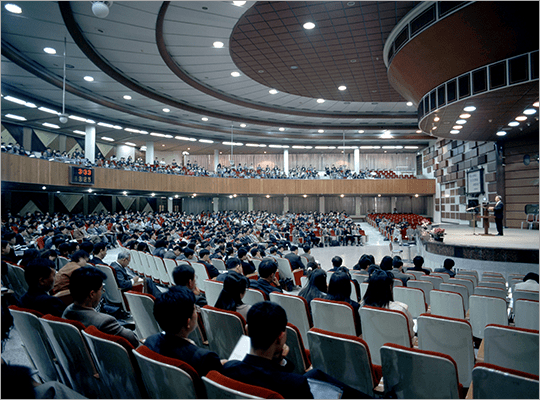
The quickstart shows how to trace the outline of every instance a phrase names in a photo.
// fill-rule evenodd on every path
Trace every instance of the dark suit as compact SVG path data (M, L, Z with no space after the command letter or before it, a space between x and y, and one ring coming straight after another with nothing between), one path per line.
M209 278L211 279L218 276L220 273L219 271L213 264L200 260L199 263L203 264L206 268Z
M391 271L393 274L395 279L400 279L405 287L407 286L407 282L410 278L410 276L408 276L399 271L397 268L393 268Z
M245 276L255 273L256 271L255 264L254 266L253 262L246 260L241 260L242 267L243 269L243 273Z
M269 294L274 291L276 292L283 293L282 289L274 286L269 283L269 282L262 278L260 278L256 281L251 280L250 284L250 288L257 289L258 289L264 292L268 297L269 299Z
M22 296L21 301L21 307L22 307L38 311L44 314L50 314L59 317L61 317L66 307L63 301L56 297L50 295L43 290L39 289L34 289L30 288L27 293Z
M291 265L292 270L299 269L305 270L304 269L304 265L301 260L299 256L293 253L289 253L284 256L284 258L288 259Z
M133 284L132 279L133 276L129 274L125 268L117 262L116 261L111 264L111 265L115 270L119 289L125 289L129 290L132 289Z
M503 235L503 217L504 205L502 201L498 201L494 207L494 211L495 221L497 229L499 235Z
M434 270L435 273L445 273L449 274L451 278L454 278L456 274L455 273L454 271L445 269L446 268L439 268Z
M79 321L87 327L94 326L101 331L109 334L123 337L129 341L134 347L138 347L139 343L137 337L134 332L121 326L115 318L109 315L97 312L94 309L83 307L73 303L66 308L62 316L64 318Z
M94 265L99 265L97 264L105 265L109 265L102 260L98 257L97 256L93 256L91 260L88 262Z
M171 334L158 333L147 338L144 344L149 348L155 352L165 356L181 360L187 363L195 369L200 376L205 376L210 370L222 371L222 365L219 356L214 352L198 347L187 340Z

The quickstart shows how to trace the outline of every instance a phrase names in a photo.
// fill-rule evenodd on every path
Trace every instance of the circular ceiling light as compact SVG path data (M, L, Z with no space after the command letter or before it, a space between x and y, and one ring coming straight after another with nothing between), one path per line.
M416 130L416 133L422 133L422 130Z
M523 114L528 115L532 115L536 113L536 110L531 108L532 109L526 109L523 113Z
M321 98L319 98L318 100L317 98L317 103L320 103L321 104L325 102L325 100Z
M338 87L338 90L343 91L344 91L348 88L346 86L342 85Z
M527 120L527 117L525 116L519 116L514 119L517 121L523 121Z
M285 131L285 128L281 127L280 126L279 131L283 131L281 132Z
M22 13L22 9L18 6L14 4L9 3L5 5L5 9L10 12L13 13L17 14L21 14Z
M293 70L299 69L297 68L299 67L294 65L289 68Z
M163 108L163 110L162 111L166 113L170 112L171 110L168 108Z
M459 115L459 118L463 119L467 119L471 117L471 114L466 113L462 113L464 114Z
M224 47L224 43L220 41L216 41L213 43L213 47L216 48L220 48Z
M245 128L247 125L243 123L239 125L241 126L239 127Z
M275 89L271 89L270 88L269 93L273 95L278 93L279 92Z
M537 100L534 104L533 102L533 106L538 108L539 107L539 103Z
M246 4L246 1L233 1L233 5L238 6L238 7L242 6Z
M83 79L88 82L93 82L94 80L95 79L91 76L85 76Z
M467 121L463 119L459 119L461 120L457 120L456 123L462 125L466 123L467 123Z
M451 129L457 130L455 129L459 130L463 128L464 127L460 125L456 125Z
M463 110L467 112L472 112L476 110L476 107L474 106L468 106L463 109Z
M259 75L260 74L264 73L264 70L258 70Z
M515 121L513 121L507 124L512 127L519 126L519 122Z
M208 121L208 118L206 117L202 117L201 120L204 121Z
M311 29L315 28L315 24L312 22L306 22L303 26L303 28L307 30L311 30Z
M318 133L324 133L324 130L320 129L319 128Z
M53 55L56 54L56 50L54 48L50 47L45 47L43 50L45 53Z
M407 102L406 105L409 106L413 106L413 103L411 102Z
M123 99L127 100L131 100L133 98L129 95L125 95L124 94Z
M450 133L453 134L458 134L461 132L458 130L451 130Z
M362 134L363 133L366 131L362 130L358 130L358 133Z
M495 134L498 136L504 136L508 133L505 131L499 131Z
M437 115L434 119L435 122L438 122L440 119Z
M234 72L231 72L231 76L235 77L239 77L240 75L240 73L236 71L232 71Z
M112 1L92 1L92 6L91 8L94 15L99 18L104 18L108 16L109 12L109 7L112 3Z

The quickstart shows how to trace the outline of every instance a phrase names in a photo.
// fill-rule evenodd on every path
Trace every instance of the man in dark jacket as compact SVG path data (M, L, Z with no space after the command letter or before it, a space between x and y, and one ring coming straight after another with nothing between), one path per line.
M54 263L51 260L43 258L37 258L30 261L26 267L24 272L26 281L28 285L28 290L26 294L21 297L21 306L38 311L44 314L51 314L60 318L66 307L63 301L56 297L49 295L48 292L52 289L56 272Z
M256 281L251 281L250 288L258 289L264 292L269 298L269 294L274 291L282 293L283 292L280 286L279 282L276 277L276 273L278 269L278 264L273 260L267 259L262 261L259 265L259 279Z

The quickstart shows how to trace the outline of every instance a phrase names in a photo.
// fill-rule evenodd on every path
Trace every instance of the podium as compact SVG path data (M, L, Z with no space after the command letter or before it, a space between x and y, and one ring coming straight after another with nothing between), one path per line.
M487 205L483 206L482 207L482 215L478 215L478 219L483 221L482 224L484 231L483 235L489 235L488 230L489 232L489 224L490 218L494 218L494 215L489 215L489 210Z

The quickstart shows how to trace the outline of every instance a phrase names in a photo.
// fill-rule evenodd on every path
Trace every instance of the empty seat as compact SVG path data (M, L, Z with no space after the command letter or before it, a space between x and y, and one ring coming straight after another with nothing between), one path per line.
M428 275L423 275L416 279L432 282L434 289L439 289L441 283L443 283L443 279L441 277Z
M287 333L286 343L289 348L289 352L287 356L288 360L290 360L294 366L293 372L300 374L304 374L311 364L308 354L309 353L306 349L302 337L298 328L289 322L288 321L286 329Z
M494 324L508 326L508 321L506 303L503 299L487 296L474 295L470 297L470 308L469 312L470 316L470 322L473 328L473 335L478 338L484 338L484 330L486 325L490 324Z
M246 334L245 327L246 323L243 317L237 312L218 309L207 305L201 308L201 312L206 334L209 344L209 349L215 352L223 359L228 359L241 336Z
M258 289L247 288L246 291L245 295L242 300L243 303L250 305L256 304L256 303L267 300L266 297L265 293Z
M362 338L368 344L373 362L378 365L381 363L379 349L386 343L393 343L409 347L413 346L412 342L413 332L409 332L409 323L406 314L400 311L368 306L363 306L360 310L362 329Z
M208 278L205 282L205 286L206 288L205 292L207 303L208 305L213 306L215 305L223 288L223 282L218 281L209 279Z
M269 389L247 384L225 376L216 371L210 371L207 375L202 378L205 388L207 394L209 399L251 399L255 398L274 399L282 399L283 397L278 393Z
M459 271L454 277L454 278L459 279L470 279L473 281L473 285L476 287L477 286L479 281L477 272L476 271L472 271L472 272L476 272L476 274L472 273L466 273L466 271L460 270Z
M440 286L440 290L453 292L461 294L464 304L465 313L468 311L469 307L469 298L470 294L466 286L460 284L450 283L442 283Z
M286 312L288 321L297 327L302 337L304 343L309 349L309 344L307 336L307 333L313 325L307 302L304 298L297 296L276 292L271 292L269 296L271 301L276 303L283 307Z
M474 293L474 287L475 287L473 282L472 279L460 278L461 279L455 278L449 278L451 279L447 282L453 284L459 284L463 285L467 287L469 296L473 293Z
M446 273L431 273L430 276L436 276L441 278L445 284L446 283L449 281L450 277L450 275Z
M208 272L205 265L200 263L192 262L191 265L193 268L195 272L195 279L197 287L204 292L206 292L206 282L209 278Z
M398 287L394 286L393 291L394 300L402 302L408 305L408 309L411 314L414 318L418 318L419 315L427 311L427 304L425 300L424 292L420 289L416 288L402 287Z
M463 319L457 319L427 314L423 314L418 319L418 345L420 349L432 351L446 354L453 358L457 365L459 380L464 387L469 387L472 379L472 369L475 363L475 356L473 344L473 340L472 327L469 322Z
M169 281L171 285L174 285L173 272L175 268L178 264L177 264L176 260L173 259L163 258L163 262L167 273L169 277Z
M432 283L428 281L420 280L409 280L407 283L407 287L412 288L417 288L421 289L424 293L426 301L427 304L430 305L430 293L434 288Z
M350 304L345 302L326 300L317 298L311 301L311 305L313 322L313 327L337 333L359 336L361 332L361 328L358 314Z
M416 271L409 269L405 272L408 274L410 274L414 275L417 280L420 279L421 276L425 276L425 273L421 271Z
M213 258L212 260L211 258L211 263L220 271L225 271L226 269L225 263L221 259Z
M154 316L153 310L155 298L151 295L133 291L127 291L125 294L137 330L141 339L145 339L152 335L160 332L161 330Z
M539 370L539 334L538 330L532 330L500 325L490 324L485 327L484 336L484 361L487 363L528 373L537 374Z
M496 297L500 298L506 301L507 296L506 295L506 291L501 289L497 288L482 286L476 286L474 290L474 294L477 295L489 296Z
M484 287L499 288L497 289L505 290L506 292L506 287L505 283L498 281L491 281L483 280L479 282L477 286Z
M514 313L514 322L516 327L530 329L539 330L539 302L534 300L519 299L516 301L514 301L513 309Z
M431 313L434 315L438 315L453 318L465 319L466 314L463 298L460 293L444 291L435 289L431 291Z
M523 290L516 289L518 290L515 290L512 297L514 302L520 299L524 299L531 300L539 301L539 292L537 291Z
M106 278L104 282L103 281L104 286L103 295L105 299L109 302L119 306L125 311L127 311L122 294L117 282L116 274L114 268L107 265L97 264L96 267L106 274Z
M385 390L385 395L408 399L421 398L433 398L437 399L448 398L460 398L460 386L458 380L458 370L455 361L449 356L441 353L411 348L387 342L380 350L382 365L381 363Z
M534 374L529 374L514 370L497 366L492 364L482 363L478 363L473 370L473 399L491 399L495 398L506 399L512 398L525 399L538 399L539 385L538 375Z

